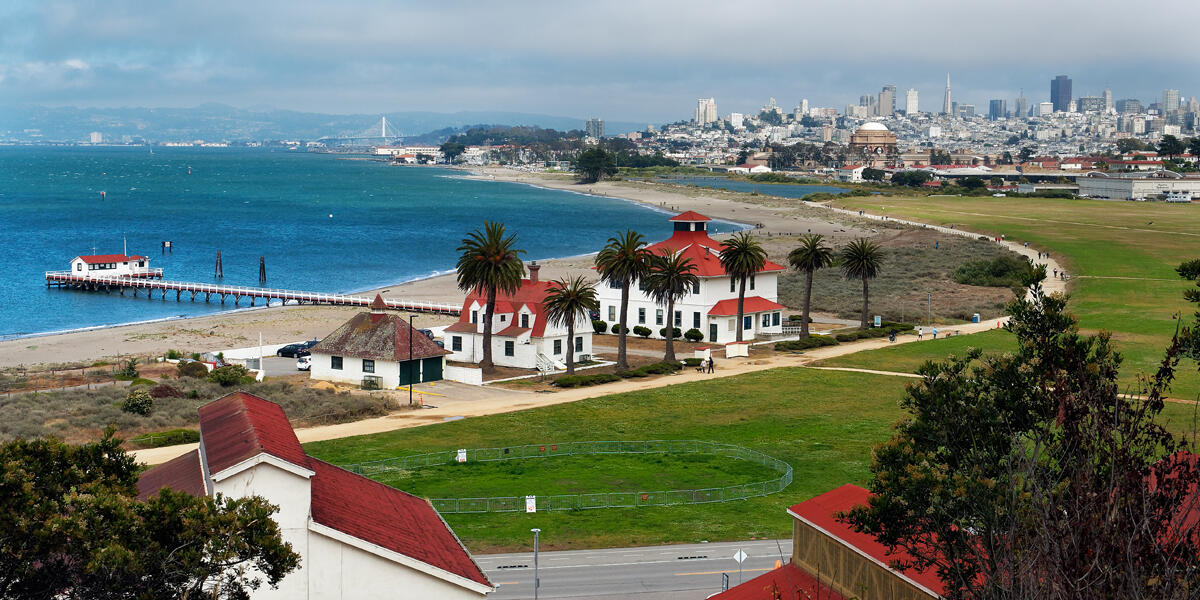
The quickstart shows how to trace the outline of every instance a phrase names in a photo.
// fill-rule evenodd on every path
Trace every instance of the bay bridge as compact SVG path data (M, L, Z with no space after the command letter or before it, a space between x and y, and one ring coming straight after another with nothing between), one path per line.
M395 128L384 115L377 123L364 130L319 138L317 141L330 145L341 146L382 146L401 143L406 135Z

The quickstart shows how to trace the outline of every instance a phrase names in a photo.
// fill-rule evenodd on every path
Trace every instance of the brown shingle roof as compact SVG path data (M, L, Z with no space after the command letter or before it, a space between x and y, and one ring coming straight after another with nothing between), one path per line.
M359 313L313 347L310 352L330 355L392 361L409 361L410 327L406 321L398 315ZM427 358L449 354L421 332L411 332L412 358Z

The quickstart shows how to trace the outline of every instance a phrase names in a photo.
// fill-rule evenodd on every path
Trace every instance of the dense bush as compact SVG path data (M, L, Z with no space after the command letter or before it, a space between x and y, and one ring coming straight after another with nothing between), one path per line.
M838 341L832 337L820 335L815 335L805 338L794 340L777 342L773 345L776 351L798 351L820 347L837 345Z
M701 363L702 359L693 357L685 358L682 361L683 364L688 367L698 367Z
M214 370L207 375L207 380L220 385L226 387L247 383L251 383L255 380L249 373L244 365L229 365Z
M1017 289L1023 289L1023 280L1032 273L1033 267L1027 259L1009 254L1002 254L990 260L976 260L965 263L954 272L952 276L954 281L961 284L990 287L1005 287Z
M177 372L180 377L204 378L208 376L209 372L207 367L204 363L192 361L194 362L182 362L177 365Z
M120 362L121 365L115 376L115 379L128 381L133 380L139 377L139 372L136 367L139 359L130 357L130 358Z
M150 394L147 390L138 389L129 392L122 405L122 410L127 413L145 416L150 415L153 409L154 402Z
M646 377L650 375L659 375L673 373L679 370L683 367L683 363L677 362L658 362L631 369L617 373L621 378L637 378Z
M684 331L683 337L687 340L694 343L699 342L703 340L704 336L702 332L695 328L692 328L685 332Z
M568 388L583 387L618 381L621 379L618 375L607 373L596 374L574 375L560 377L554 381L554 385L558 387Z
M635 326L632 331L635 334L644 338L649 337L652 332L649 328L642 326Z
M676 339L680 338L682 335L681 329L676 327L671 328L673 338ZM659 329L659 335L664 338L667 336L668 328L664 327Z
M131 443L143 448L154 448L189 443L195 443L200 441L200 434L198 430L181 428L171 430L144 434L130 440Z
M177 360L183 357L182 353L178 351L173 349L169 349L165 357L170 360Z
M592 324L595 334L603 334L607 332L608 327L606 322L602 320L593 320Z
M181 398L186 397L184 393L168 384L159 384L149 390L151 397L156 399L167 398Z
M137 377L130 382L131 387L138 386L145 386L147 385L152 386L157 383L153 380L141 377Z
M848 342L860 339L865 339L887 337L893 332L898 333L905 331L910 331L914 329L914 325L905 323L883 322L880 327L839 334L835 336L838 341L843 342Z
M620 323L615 323L612 325L611 332L614 334L619 334L621 327ZM630 331L629 327L624 327L624 331L627 335Z

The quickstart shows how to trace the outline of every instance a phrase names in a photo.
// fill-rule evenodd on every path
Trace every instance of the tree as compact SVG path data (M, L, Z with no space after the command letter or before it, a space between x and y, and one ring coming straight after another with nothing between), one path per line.
M491 341L497 294L501 292L512 294L519 290L524 273L524 267L520 257L525 251L515 248L517 236L508 234L503 223L486 221L482 231L477 229L462 240L457 250L460 254L456 264L458 288L465 292L479 289L486 298L486 305L483 317L483 357L479 365L485 373L492 373L495 369L492 359Z
M1011 151L1005 150L1000 160L1000 164L1010 165L1013 164L1013 157Z
M645 247L646 243L640 234L630 229L609 239L607 244L597 255L594 261L602 281L620 286L621 292L619 315L617 370L628 370L627 354L628 309L630 286L636 281L644 277L648 271L650 255Z
M599 306L595 287L581 276L558 279L548 288L543 303L548 323L567 327L566 373L571 376L574 372L574 357L575 325L579 319L585 318Z
M661 254L651 255L649 271L645 278L647 294L659 305L665 305L667 314L667 324L670 328L666 337L664 361L671 362L676 360L673 347L674 307L676 301L686 296L700 282L694 272L697 266L688 258L679 253L663 249Z
M840 265L843 276L847 279L858 279L862 280L863 300L861 318L861 329L868 329L869 296L868 281L878 276L883 260L882 248L877 244L865 238L857 238L843 248L840 254Z
M862 176L864 180L873 181L883 181L885 173L883 170L868 167L863 169Z
M150 392L144 389L137 389L130 391L122 405L122 411L143 416L149 416L153 410L154 402Z
M1019 156L1019 162L1024 163L1030 160L1034 155L1035 151L1032 146L1024 146L1020 149Z
M1066 296L1044 294L1039 283L1045 276L1044 266L1029 278L1031 297L1017 298L1008 309L1013 318L1005 328L1016 335L1017 352L985 357L977 350L920 368L921 382L909 387L901 404L911 415L897 426L894 437L876 449L869 487L874 494L867 506L853 509L847 517L854 526L893 549L904 549L912 559L903 566L935 567L951 599L1067 598L1192 598L1200 582L1200 525L1185 516L1199 508L1195 485L1198 474L1195 456L1181 452L1186 446L1156 422L1177 361L1177 341L1172 343L1156 373L1143 378L1131 393L1122 393L1118 375L1121 360L1106 335L1080 336L1075 319L1065 312Z
M729 276L738 282L738 291L736 341L743 341L744 300L747 281L766 266L767 253L760 243L747 232L743 231L735 234L723 244L719 257L722 267Z
M1186 146L1185 143L1174 135L1164 135L1159 143L1158 152L1161 155L1167 155L1169 159L1173 160L1175 156L1185 153Z
M930 164L943 165L948 165L953 164L953 160L951 156L947 151L938 149L930 150Z
M985 189L987 184L982 178L971 176L972 177L967 177L960 180L958 185L970 191L975 191Z
M834 262L834 253L833 249L825 245L823 236L819 234L807 234L800 237L800 245L791 251L788 256L789 263L793 268L806 274L805 290L801 329L801 337L809 337L809 326L813 277L817 270L831 266Z
M594 147L580 153L574 164L575 171L579 175L581 183L594 183L606 176L611 176L616 174L618 170L613 155L598 147Z
M1180 333L1181 352L1194 360L1200 361L1200 259L1193 259L1182 263L1176 268L1176 272L1184 279L1195 283L1195 287L1184 290L1183 296L1186 301L1197 305L1196 320L1190 327L1183 329Z
M1188 152L1194 157L1200 157L1200 135L1198 135L1189 139L1188 146Z
M1145 144L1136 138L1124 138L1117 141L1116 146L1117 150L1122 154L1127 154L1131 152L1145 150Z
M50 439L18 440L0 446L0 598L53 599L116 599L187 598L240 599L264 583L273 586L299 565L299 556L282 540L279 527L271 517L276 508L258 496L240 499L199 497L166 489L144 501L137 500L138 467L110 432L98 442L76 446Z
M911 187L919 187L932 180L932 175L925 171L913 170L894 173L891 180L894 185L901 185Z
M456 158L465 152L466 148L463 144L451 141L448 141L440 145L439 149L446 158L447 163L453 163Z

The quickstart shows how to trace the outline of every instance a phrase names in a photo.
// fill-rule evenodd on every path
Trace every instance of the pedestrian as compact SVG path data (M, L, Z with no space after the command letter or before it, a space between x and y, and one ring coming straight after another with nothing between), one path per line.
M1058 272L1057 268L1054 268L1053 270L1053 274L1054 278L1057 278L1058 276Z
M896 332L894 329L889 332L889 339L890 343L895 343L896 337Z
M710 356L708 360L708 373L712 374L713 373L715 372L715 363L714 359Z
M917 331L918 331L918 339L920 342L923 338L923 327L919 327Z
M932 329L932 339L936 340L937 338L938 333L938 329L936 327Z
M940 248L940 243L939 241L935 241L935 250Z

